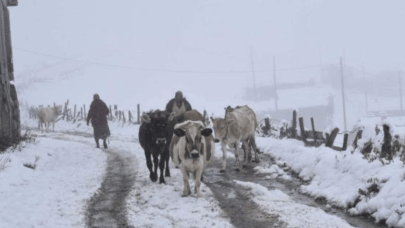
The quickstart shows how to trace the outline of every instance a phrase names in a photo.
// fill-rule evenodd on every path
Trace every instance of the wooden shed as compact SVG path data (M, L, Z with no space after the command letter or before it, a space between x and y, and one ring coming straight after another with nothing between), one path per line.
M0 151L20 141L21 133L19 104L16 89L14 83L14 71L12 49L11 41L10 24L9 13L8 6L17 6L18 2L17 0L0 0Z

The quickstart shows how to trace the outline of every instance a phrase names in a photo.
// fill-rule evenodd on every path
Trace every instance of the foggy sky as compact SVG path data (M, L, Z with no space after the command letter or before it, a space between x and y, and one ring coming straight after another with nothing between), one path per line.
M86 77L91 74L97 74L101 77L114 76L119 81L130 78L135 81L145 80L149 83L157 83L169 90L182 89L190 86L190 80L198 79L200 89L210 87L214 91L219 90L225 86L229 90L253 85L251 70L251 50L253 54L256 85L273 84L273 56L275 56L277 69L284 69L317 66L321 64L338 64L340 57L344 56L346 64L360 68L362 63L368 72L377 73L384 70L393 70L404 69L405 35L403 27L405 2L400 0L385 1L373 0L341 0L337 1L305 0L238 1L232 0L212 1L151 1L59 0L33 0L20 2L18 7L9 7L10 11L16 73L23 76L23 72L39 68L62 61L66 64L86 65L90 69L82 73L81 77ZM278 82L306 79L319 77L319 66L302 70L277 71ZM40 71L38 75L55 74L54 78L66 69Z

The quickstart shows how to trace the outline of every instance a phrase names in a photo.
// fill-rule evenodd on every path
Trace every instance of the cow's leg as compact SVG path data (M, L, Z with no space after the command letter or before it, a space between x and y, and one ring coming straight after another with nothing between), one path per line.
M159 162L160 173L159 184L163 183L166 184L163 173L165 169L166 157L164 154L162 154Z
M153 177L152 181L154 182L157 181L158 176L157 175L157 169L159 165L159 159L158 155L153 155L153 161L154 165L153 170Z
M238 171L240 171L240 167L239 152L239 143L235 143L235 152L236 166L235 170Z
M253 160L257 163L261 162L260 161L260 159L258 157L258 151L255 140L255 136L251 136L250 140L248 141L250 141L250 145L253 149L255 154L255 160Z
M226 144L223 142L221 142L221 147L223 154L223 159L222 170L221 168L220 172L223 173L226 171L226 161L227 155Z
M184 169L186 168L182 167L181 168L183 179L183 183L184 185L182 197L185 197L191 194L191 192L189 184L189 173Z
M165 160L166 164L165 171L165 175L166 177L170 177L171 175L170 176L169 162L170 158L169 153L168 151L165 152L166 155Z
M243 148L245 156L244 157L244 163L242 168L246 168L248 166L248 162L249 163L252 156L250 150L251 149L249 145L248 140L247 140L243 142Z
M158 179L153 177L155 177L152 169L153 167L152 161L151 158L151 152L149 150L145 149L145 153L146 161L147 166L150 172L150 180L151 178L152 182L154 182Z
M202 174L202 168L201 168L195 171L195 179L194 177L195 183L195 195L196 193L198 198L199 197L201 196L200 189Z

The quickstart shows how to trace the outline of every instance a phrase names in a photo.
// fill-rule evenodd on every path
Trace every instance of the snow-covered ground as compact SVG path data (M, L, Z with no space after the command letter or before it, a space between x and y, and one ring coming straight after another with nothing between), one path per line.
M351 215L370 214L378 221L385 220L387 225L397 227L405 227L405 207L405 197L402 190L405 189L404 178L404 163L397 157L390 163L384 165L378 158L372 162L367 161L358 150L351 152L353 148L349 147L346 151L340 152L322 146L318 148L305 147L303 143L299 141L288 139L280 140L265 138L260 138L257 141L259 147L272 156L276 158L277 164L289 167L295 172L304 180L308 181L308 184L301 186L301 192L310 195L315 198L323 198L327 199L329 205L347 209ZM284 178L282 171L280 176L280 171L275 170L269 173L269 180L275 177ZM373 185L377 187L377 192L368 189ZM364 195L359 193L360 189L369 195ZM260 168L260 172L266 172Z
M100 186L107 162L107 156L104 150L94 148L94 142L92 138L78 136L57 132L43 132L35 130L31 133L35 135L35 143L23 143L20 150L10 150L0 156L8 161L5 169L0 172L0 179L2 183L0 187L0 205L9 209L0 213L0 227L85 227L86 202ZM129 153L135 157L134 162L136 173L135 185L127 200L129 222L136 227L190 227L190 223L194 227L232 227L227 218L226 214L222 211L209 188L202 183L202 198L181 197L181 192L183 187L181 174L178 169L171 168L172 177L167 179L167 185L161 185L150 182L143 151L139 144L133 141L137 137L138 125L123 125L111 124L111 128L113 133L108 150L113 150L122 153ZM290 227L350 227L345 221L335 216L329 215L319 209L297 204L290 200L288 196L277 190L269 190L257 184L249 182L236 182L250 189L253 200L270 213L276 213ZM77 125L61 122L57 124L57 130L63 130L78 131ZM92 128L81 124L81 132L90 133ZM266 172L281 172L281 169L274 167ZM220 148L216 148L215 157L221 157ZM36 165L35 169L26 168L24 164ZM274 143L268 139L263 139L269 146ZM37 124L31 120L29 125L33 127ZM261 168L262 173L267 168Z

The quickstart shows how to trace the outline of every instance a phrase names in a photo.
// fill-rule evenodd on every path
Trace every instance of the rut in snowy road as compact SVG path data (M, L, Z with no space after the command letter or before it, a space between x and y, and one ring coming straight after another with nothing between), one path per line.
M387 226L381 224L376 224L373 220L366 216L350 216L341 209L327 207L325 203L302 194L299 191L300 186L305 183L298 179L289 170L288 172L291 176L291 180L276 179L272 180L268 180L262 175L255 175L254 162L250 168L244 169L238 172L232 169L232 165L227 168L226 173L220 174L220 168L222 164L222 159L214 157L211 163L204 172L204 182L212 191L219 202L221 207L227 214L230 218L232 224L236 227L287 227L288 225L283 223L277 215L268 213L257 205L246 192L246 189L242 188L236 184L234 180L256 183L270 190L278 189L285 193L296 203L320 209L331 215L340 217L354 227L367 227L374 228ZM257 165L264 164L275 164L274 160L269 156L265 154L260 154L261 163ZM234 158L229 158L231 165L235 162Z
M131 227L128 222L125 204L126 199L135 181L135 169L131 166L133 158L127 154L122 154L116 151L104 150L108 154L106 174L100 188L90 200L88 204L86 220L87 219L86 223L88 227L99 227L112 228L117 227L121 228Z
M286 227L285 222L280 221L278 215L268 213L265 211L260 209L258 205L254 202L245 194L245 190L237 186L233 180L241 179L241 174L245 177L251 176L250 181L255 181L255 177L251 171L248 175L244 174L245 170L238 172L233 169L228 168L225 173L220 173L220 169L218 167L222 167L222 160L214 157L212 163L208 166L204 172L204 182L211 190L214 194L216 199L220 202L220 206L228 215L233 226L242 228L247 227L257 228L260 227L272 227L277 228Z

